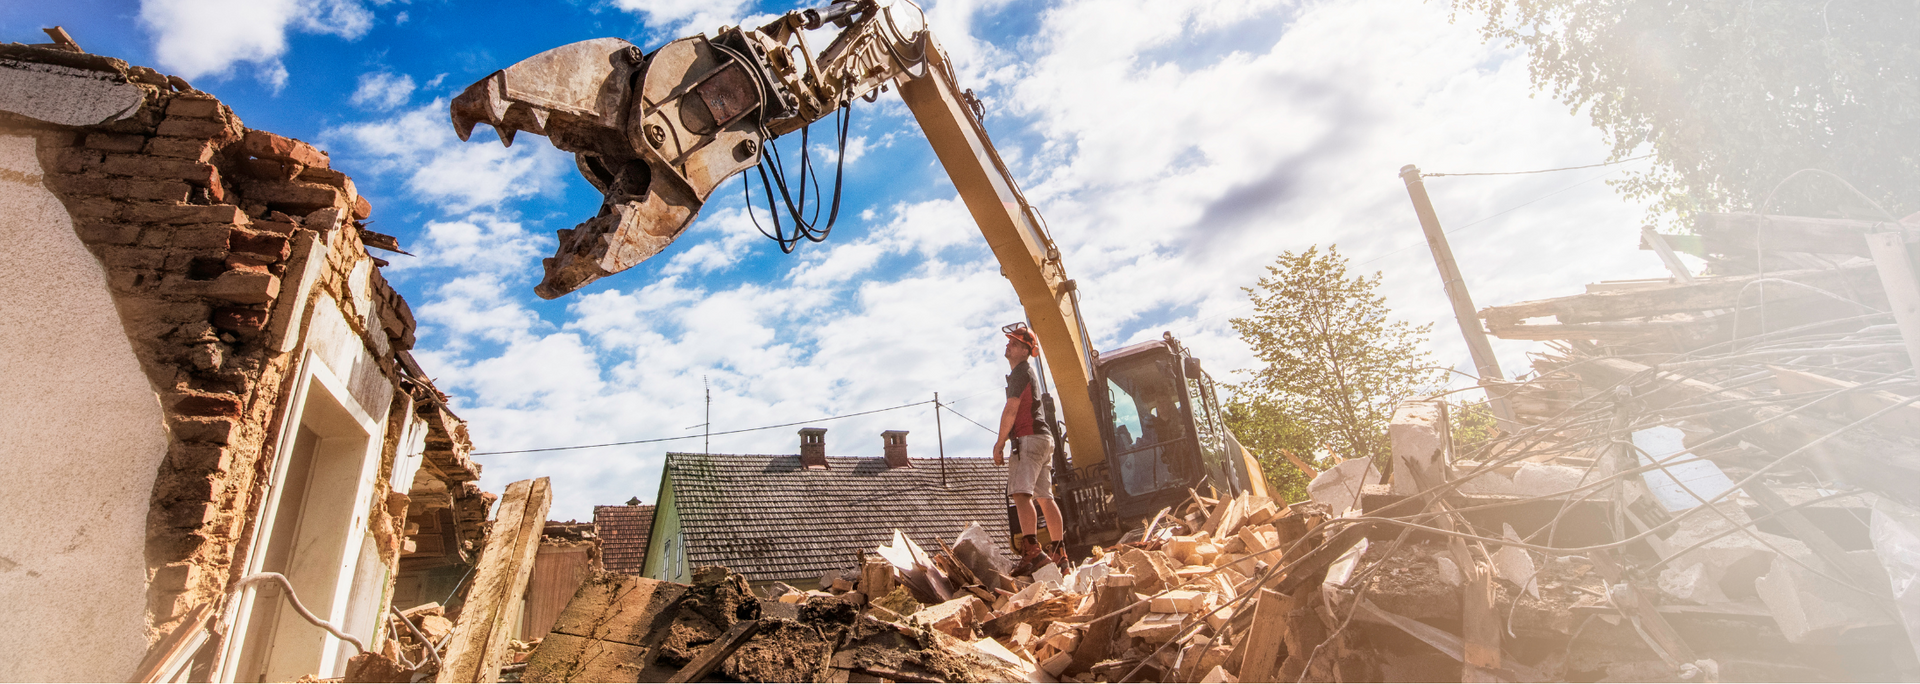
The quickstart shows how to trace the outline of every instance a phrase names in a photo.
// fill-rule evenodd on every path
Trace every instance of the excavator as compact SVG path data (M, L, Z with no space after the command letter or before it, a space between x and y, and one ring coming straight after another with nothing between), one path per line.
M1054 454L1056 496L1066 517L1067 537L1077 547L1114 541L1195 492L1266 495L1259 466L1226 428L1214 383L1197 358L1172 335L1102 353L1092 348L1080 311L1079 293L1038 211L1028 202L986 133L980 102L957 83L951 62L912 0L838 0L824 7L793 11L757 29L731 27L670 42L649 53L618 37L587 40L544 51L475 82L450 103L452 123L463 141L480 122L492 126L507 146L519 131L544 136L558 149L574 153L580 173L605 197L597 216L558 232L558 246L535 290L541 298L557 298L660 253L690 225L722 182L757 166L776 238L786 252L801 240L823 241L838 216L840 173L836 171L828 222L819 226L819 177L804 160L798 183L789 183L777 150L779 138L799 131L805 161L809 124L831 117L844 147L851 106L895 87L923 131L1013 287L1042 349L1042 376L1054 379L1065 436ZM792 234L781 224L781 208L793 219Z

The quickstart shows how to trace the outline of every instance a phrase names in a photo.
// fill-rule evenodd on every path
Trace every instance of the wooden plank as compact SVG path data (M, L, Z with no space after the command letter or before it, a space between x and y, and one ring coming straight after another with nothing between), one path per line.
M513 622L536 558L540 535L551 500L551 490L547 477L511 483L507 488L475 573L475 578L451 637L436 682L495 682L509 653L508 643L512 636Z
M1501 626L1501 620L1496 608L1496 590L1492 571L1480 564L1461 565L1462 572L1468 576L1462 586L1462 682L1495 682L1502 681L1497 672L1503 668ZM1465 544L1455 537L1454 542L1464 550ZM1467 554L1455 553L1460 557Z
M1304 460L1289 449L1282 448L1278 450L1297 468L1310 480L1318 476L1319 472Z
M1872 233L1864 237L1878 272L1879 278L1908 351L1910 363L1916 368L1920 368L1920 277L1916 276L1911 253L1907 243L1907 235L1903 232Z
M1290 598L1284 594L1263 588L1255 599L1254 614L1245 637L1236 648L1236 658L1241 661L1239 675L1240 681L1253 682L1277 681L1281 653L1285 650L1284 641L1291 604Z
M1706 213L1695 215L1695 231L1702 239L1704 249L1709 253L1727 255L1749 253L1763 250L1771 252L1800 252L1870 256L1870 247L1864 238L1871 232L1888 230L1897 223L1742 213Z
M1525 302L1482 309L1479 314L1491 326L1512 326L1530 318L1554 316L1563 324L1605 321L1699 311L1757 305L1769 300L1814 297L1827 298L1802 288L1787 286L1745 288L1751 283L1762 278L1759 274L1712 279L1693 285L1681 285L1647 290L1585 294ZM1765 274L1765 278L1798 282L1832 292L1880 292L1879 278L1872 264L1861 264L1834 269L1810 269Z
M735 623L718 639L703 649L699 655L666 681L671 684L699 681L706 677L744 644L758 631L760 624L759 620L749 620Z
M538 549L532 573L527 584L526 612L518 640L529 641L544 637L581 585L592 572L589 556L589 546L584 544L568 547L542 544Z
M1666 241L1663 236L1656 232L1652 226L1642 226L1641 232L1643 244L1650 246L1661 259L1665 266L1682 285L1692 285L1696 283L1695 277L1680 259L1675 251Z
M1101 620L1096 620L1086 624L1079 646L1074 650L1074 670L1088 670L1094 664L1106 659L1111 655L1114 638L1121 625L1120 620L1125 616L1116 616ZM1133 601L1132 585L1110 585L1103 582L1096 590L1093 607L1089 614L1096 617L1108 615L1120 610Z
M1856 388L1859 384L1808 372L1769 366L1777 384L1783 392L1793 393ZM1889 392L1874 390L1862 390L1837 397L1832 401L1845 407L1845 411L1852 419L1859 419L1900 403L1907 398ZM1920 405L1908 404L1875 420L1873 426L1896 432L1904 436L1920 439Z

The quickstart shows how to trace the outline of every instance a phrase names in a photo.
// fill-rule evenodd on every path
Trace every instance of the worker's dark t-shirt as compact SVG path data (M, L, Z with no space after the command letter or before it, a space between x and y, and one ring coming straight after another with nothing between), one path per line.
M1038 379L1030 358L1017 366L1006 376L1007 384L1006 394L1009 399L1019 399L1019 407L1015 415L1015 421L1008 436L1011 440L1045 431L1045 425L1040 403L1037 398L1038 390Z

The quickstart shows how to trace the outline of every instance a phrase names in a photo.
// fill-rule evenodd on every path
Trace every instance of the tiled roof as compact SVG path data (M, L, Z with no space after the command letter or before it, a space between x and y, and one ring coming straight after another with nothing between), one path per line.
M690 566L723 565L755 581L816 577L830 569L854 568L860 550L869 550L891 541L893 530L900 529L929 552L938 552L937 539L950 543L971 522L980 522L1006 553L1006 470L983 458L951 458L945 460L946 486L941 487L941 460L914 458L912 468L888 469L883 458L828 457L828 470L806 470L795 455L669 454L664 475L670 479L683 530Z
M655 509L654 505L610 505L594 507L594 531L600 540L603 565L608 572L627 574L641 574L650 538Z

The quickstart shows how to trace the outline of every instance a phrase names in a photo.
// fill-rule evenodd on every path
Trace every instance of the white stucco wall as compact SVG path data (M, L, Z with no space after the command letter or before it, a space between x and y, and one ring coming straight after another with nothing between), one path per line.
M0 134L0 280L0 607L0 648L2 681L125 681L145 654L145 526L152 486L169 444L159 400L140 368L111 300L104 271L76 236L65 208L43 185L33 138Z

